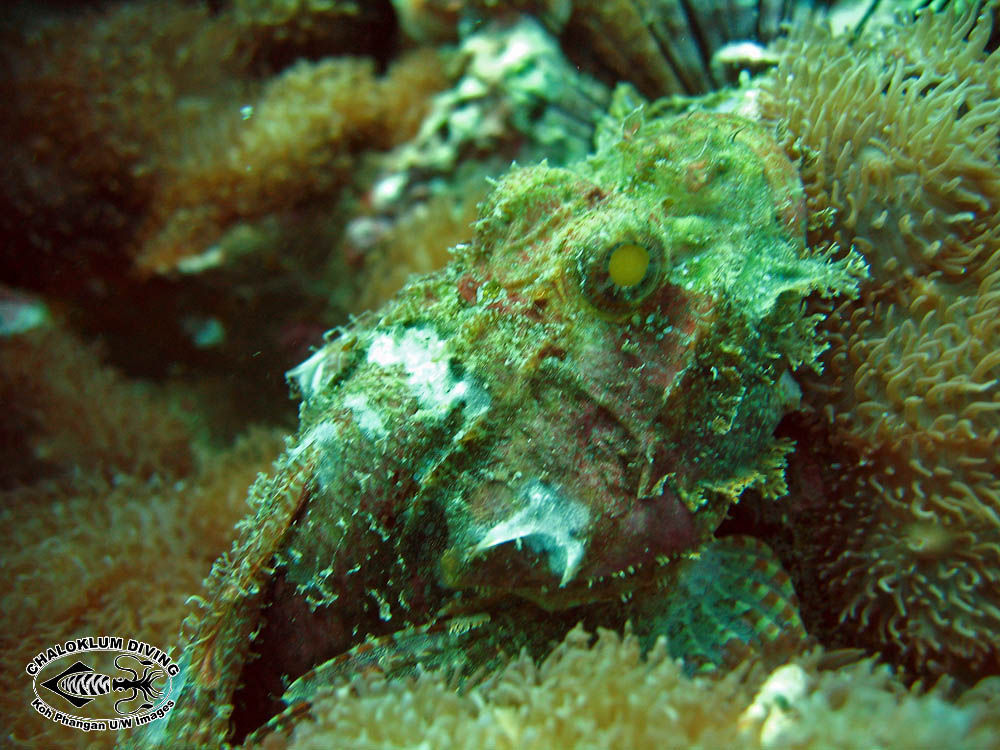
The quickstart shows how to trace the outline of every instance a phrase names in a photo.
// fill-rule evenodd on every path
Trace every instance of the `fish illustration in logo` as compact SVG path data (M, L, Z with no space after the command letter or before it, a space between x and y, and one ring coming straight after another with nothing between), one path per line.
M153 707L155 701L164 695L153 686L153 682L164 677L166 673L156 667L152 661L139 659L127 654L121 654L115 658L115 666L121 671L131 673L132 677L116 677L98 672L81 661L77 661L57 675L40 684L77 708L81 708L99 697L113 693L129 691L129 695L115 701L115 710L119 715L130 716ZM136 700L141 695L145 701L133 710L123 710L118 707ZM132 659L142 666L142 674L120 662L124 658Z

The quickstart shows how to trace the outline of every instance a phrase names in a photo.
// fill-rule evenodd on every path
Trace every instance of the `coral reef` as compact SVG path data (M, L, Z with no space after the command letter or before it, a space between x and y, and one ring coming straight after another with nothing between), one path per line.
M45 478L82 475L110 482L121 476L143 481L158 477L165 481L187 475L193 466L191 423L199 417L180 412L160 390L128 382L116 371L103 365L95 348L87 346L59 326L46 326L0 340L0 400L6 405L2 429L4 452L0 488Z
M4 169L0 174L0 271L10 285L59 299L62 313L76 329L105 340L111 360L128 372L145 377L164 377L182 371L194 377L224 377L235 369L243 373L232 404L262 403L276 419L285 400L282 380L272 376L297 362L328 326L344 319L357 294L340 249L344 225L343 188L366 178L358 163L360 154L386 150L415 133L431 95L451 83L443 53L428 49L401 56L389 75L377 76L371 58L341 58L299 63L280 76L261 78L255 72L232 7L213 14L189 4L144 1L112 4L84 15L46 16L41 9L13 19L0 10L5 43L0 50L0 78L13 99L0 113ZM145 319L157 320L156 336L150 336Z
M992 259L1000 242L1000 226L995 218L1000 200L995 142L1000 125L1000 86L996 79L1000 56L985 50L992 28L990 9L982 13L924 12L912 23L888 27L858 38L834 37L820 27L810 26L775 47L782 60L768 91L764 114L780 122L788 148L799 159L812 217L812 243L831 240L863 251L876 280L927 275L940 270L942 282L967 285L960 290L969 295L1000 261Z
M8 738L38 747L80 747L85 734L40 719L25 698L24 665L44 648L70 638L109 633L126 635L172 649L192 593L197 591L213 560L230 545L234 525L246 510L246 489L258 472L266 470L281 446L280 431L250 431L230 449L206 454L191 475L177 483L122 478L114 485L97 478L44 482L3 493L0 520L13 532L4 554L4 579L0 600L5 613L2 639L4 728ZM114 744L114 735L100 737L103 748Z
M127 270L132 236L152 197L160 164L191 146L189 136L203 120L212 121L221 102L241 98L247 88L237 79L241 61L232 54L236 40L226 24L210 19L204 10L180 4L156 1L120 5L111 12L56 20L36 19L24 29L6 30L0 70L12 101L0 115L4 168L0 189L0 228L7 239L1 255L5 277L12 284L52 290L65 298L80 291L92 275L113 280ZM26 263L26 256L42 254L42 262Z
M903 750L933 750L940 747L989 748L1000 730L1000 712L988 686L967 693L956 706L939 692L923 694L908 691L893 681L887 669L865 661L835 670L818 669L821 660L816 653L766 675L762 670L737 670L720 680L687 677L666 652L663 640L643 659L636 637L602 630L594 641L578 628L541 663L522 655L479 683L457 693L447 669L428 671L407 679L387 679L373 671L332 685L310 705L299 707L290 723L256 738L245 747L266 750L336 747L403 748L418 746L472 748L702 747L707 748L860 748L873 746Z
M101 362L95 351L56 324L0 339L0 392L7 411L3 425L5 477L0 495L0 520L10 534L4 550L0 608L5 614L1 639L5 741L33 746L80 747L86 739L106 748L115 740L111 733L94 738L39 718L25 698L23 664L50 645L72 637L112 633L142 638L165 647L173 645L190 596L234 534L234 524L246 511L246 488L258 472L266 469L281 447L280 431L253 428L228 448L212 448L192 426L204 414L176 416L174 403L184 397L155 386L130 382Z
M393 49L395 40L395 25L390 0L233 0L232 21L240 41L240 47L258 70L265 72L280 70L301 58L313 60L333 55L369 55L381 60L385 60Z
M142 747L243 741L260 747L480 745L991 748L1000 734L999 685L1000 663L1000 68L996 0L372 0L128 0L17 2L0 9L0 277L0 515L10 538L3 557L2 746L109 747L113 733L80 733L41 719L31 708L23 663L54 640L119 631L171 649L181 664L174 715L120 741ZM290 376L304 401L298 435L280 372L308 357ZM857 660L861 647L898 671ZM271 478L258 474L285 447ZM644 104L635 89L670 98Z
M135 278L134 258L139 248L139 233L159 191L163 167L189 151L200 152L213 137L225 138L222 113L238 111L237 103L258 87L244 76L231 25L188 3L154 2L117 3L82 14L47 16L39 7L18 25L3 17L4 44L0 46L0 79L12 102L0 112L0 147L4 168L0 173L0 271L7 283L57 300L61 314L78 330L103 339L114 362L134 374L165 377L170 363L181 361L204 370L207 360L188 332L186 319L220 318L220 303L233 295ZM156 335L151 335L145 319L157 320ZM246 294L241 294L241 312L246 312Z
M428 95L446 83L438 56L429 51L404 56L383 80L377 80L371 61L350 58L298 63L266 84L257 102L246 105L240 126L235 126L226 149L209 154L193 151L168 169L144 234L147 238L136 262L140 268L161 273L178 268L182 270L225 263L224 243L216 244L225 232L242 222L248 223L314 202L334 204L341 189L350 181L357 153L363 149L388 148L412 136L422 120Z
M805 401L832 448L825 487L839 540L816 528L813 554L824 555L823 584L842 620L869 642L920 673L962 672L995 673L1000 667L1000 305L1000 163L996 149L1000 125L1000 53L985 51L991 32L991 9L978 16L973 9L920 14L916 20L850 41L811 27L777 47L781 60L764 101L765 113L779 124L787 151L798 160L810 207L810 244L833 243L862 250L872 273L859 298L823 308L832 345L824 359L825 375L804 381Z
M557 42L532 18L522 17L484 26L464 38L452 61L457 72L455 85L433 97L417 135L388 154L376 156L372 185L347 228L344 252L354 258L362 279L356 302L348 307L356 312L376 309L397 291L410 273L434 271L445 264L447 246L469 239L476 204L487 192L489 178L501 174L513 160L529 163L544 159L559 166L589 154L596 123L603 117L611 93L602 85L578 72L561 56Z

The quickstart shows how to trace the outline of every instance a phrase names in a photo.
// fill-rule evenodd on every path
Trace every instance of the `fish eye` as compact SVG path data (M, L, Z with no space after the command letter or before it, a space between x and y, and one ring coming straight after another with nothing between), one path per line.
M626 242L615 246L608 255L608 274L612 283L623 289L629 289L640 284L645 277L650 263L650 255L647 249L635 243Z
M599 312L614 317L626 315L639 306L646 297L658 287L662 263L662 252L654 242L631 239L601 244L597 248L587 246L581 250L578 259L581 289L586 300Z

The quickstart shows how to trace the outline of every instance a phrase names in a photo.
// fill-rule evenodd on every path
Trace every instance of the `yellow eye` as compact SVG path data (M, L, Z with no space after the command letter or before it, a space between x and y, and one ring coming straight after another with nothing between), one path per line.
M658 287L662 261L662 254L655 243L629 240L597 248L586 246L582 247L578 259L578 267L582 292L589 303L600 312L613 317L623 316L630 313L653 291Z
M649 252L642 246L631 243L623 243L613 249L608 260L608 272L610 279L617 287L633 287L643 280L647 272L650 261Z

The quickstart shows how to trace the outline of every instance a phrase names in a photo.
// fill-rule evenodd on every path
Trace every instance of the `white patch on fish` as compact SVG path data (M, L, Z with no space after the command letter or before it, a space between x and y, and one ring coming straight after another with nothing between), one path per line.
M584 556L586 542L585 531L590 515L588 508L583 504L563 496L552 488L538 481L528 483L523 493L525 505L508 519L492 527L474 549L473 554L510 541L527 544L537 554L546 556L551 571L560 578L560 587L566 586L574 577Z
M375 440L385 437L388 432L381 415L370 406L367 396L363 394L348 394L344 400L344 404L351 409L357 423L360 428L370 439Z
M411 327L404 330L378 333L373 339L367 352L367 362L383 367L402 366L407 375L406 380L421 408L446 414L459 402L463 402L463 412L467 421L487 411L491 402L487 391L470 378L456 379L451 370L447 341L440 338L434 330L427 327Z

